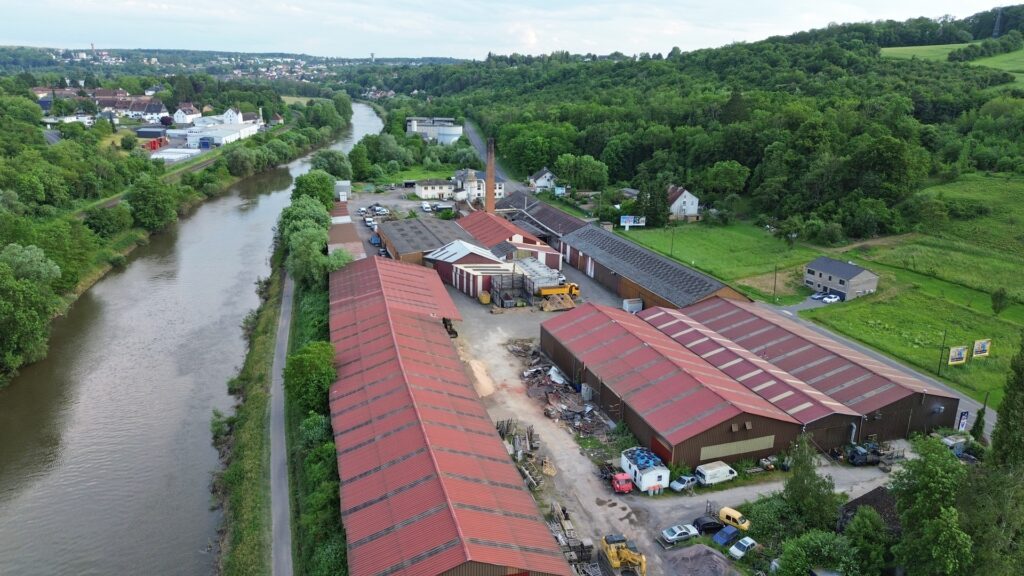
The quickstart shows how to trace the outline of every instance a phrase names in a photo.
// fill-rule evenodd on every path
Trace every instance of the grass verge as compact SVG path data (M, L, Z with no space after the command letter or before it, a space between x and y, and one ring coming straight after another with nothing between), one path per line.
M244 326L249 330L249 349L239 374L228 383L229 390L238 400L234 415L228 417L215 413L210 430L226 467L215 478L214 487L225 507L225 526L221 541L220 569L224 575L270 575L271 525L269 483L269 394L277 321L279 315L282 285L280 270L280 253L275 253L267 300L245 320Z

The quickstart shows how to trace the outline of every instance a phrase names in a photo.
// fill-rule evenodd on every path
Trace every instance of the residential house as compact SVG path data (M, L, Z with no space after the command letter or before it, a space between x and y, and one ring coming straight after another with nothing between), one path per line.
M272 117L270 122L271 126L276 126L284 123L284 119L280 114L276 113L272 116Z
M243 115L240 111L234 108L230 108L219 116L221 116L223 124L241 124L245 123Z
M534 189L541 190L548 190L554 187L557 177L546 167L543 168L529 177L529 186Z
M202 117L201 112L190 102L182 102L179 105L173 116L174 120L176 124L190 124L197 119Z
M486 188L485 173L470 169L463 169L455 172L454 179L455 186L454 191L454 198L459 201L467 201L472 202L476 200L482 200L486 192ZM495 198L500 199L504 197L504 179L495 176Z
M805 271L805 285L820 292L825 292L838 295L845 301L876 292L879 276L851 262L845 262L822 256L816 259L807 265Z
M424 200L451 200L454 194L454 184L451 180L437 179L428 179L415 182L414 192L416 196Z
M683 187L673 185L668 187L668 201L672 218L689 221L700 221L699 206L699 199L694 195Z

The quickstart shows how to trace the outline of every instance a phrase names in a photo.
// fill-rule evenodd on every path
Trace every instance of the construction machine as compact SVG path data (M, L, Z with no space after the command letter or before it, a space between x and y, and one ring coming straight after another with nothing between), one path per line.
M574 283L567 283L562 285L552 286L547 286L539 288L536 295L541 297L545 297L553 295L567 295L573 298L577 298L580 292L580 288L578 284Z
M646 557L638 551L634 543L626 539L623 535L613 534L602 537L600 544L601 548L600 561L603 572L608 576L646 576Z

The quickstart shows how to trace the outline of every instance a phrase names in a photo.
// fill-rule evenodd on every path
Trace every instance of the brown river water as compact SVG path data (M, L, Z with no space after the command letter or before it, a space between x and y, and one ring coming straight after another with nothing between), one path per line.
M254 282L268 275L273 225L288 202L293 178L310 170L307 158L288 165L238 182L222 195L209 200L130 255L125 269L109 273L79 299L66 316L54 321L48 358L26 368L8 387L0 391L0 575L191 575L212 573L215 564L217 529L222 519L210 494L211 475L218 465L216 451L211 447L209 423L213 408L229 411L233 402L226 392L226 381L237 372L246 352L239 323L258 303ZM379 132L383 124L370 107L355 103L352 129L331 148L347 151L365 134Z

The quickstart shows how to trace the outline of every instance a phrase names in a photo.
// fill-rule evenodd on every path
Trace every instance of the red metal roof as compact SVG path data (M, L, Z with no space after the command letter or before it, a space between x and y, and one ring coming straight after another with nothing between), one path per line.
M720 335L678 310L658 307L646 309L636 315L671 338L727 374L802 423L807 424L833 414L858 415L855 411L834 400L818 390Z
M681 312L808 384L828 396L863 415L913 394L925 392L931 395L953 398L950 394L935 387L928 388L927 383L872 358L834 339L825 336L754 303L732 301L716 297L682 309Z
M646 421L666 440L675 445L742 413L752 414L796 424L796 420L641 319L618 309L588 303L543 323L543 327L633 410Z
M349 572L354 576L372 575L421 576L440 574L471 561L538 575L570 575L570 570L478 397L449 336L441 325L441 316L459 318L453 304L433 269L375 258L351 264L331 275L330 329L338 376L329 393L331 418L338 458L341 510L348 543Z
M512 239L516 235L521 236L526 243L538 244L542 242L531 234L519 228L511 222L493 214L481 211L477 211L465 217L458 219L457 223L475 239L488 249L493 247L502 242Z

